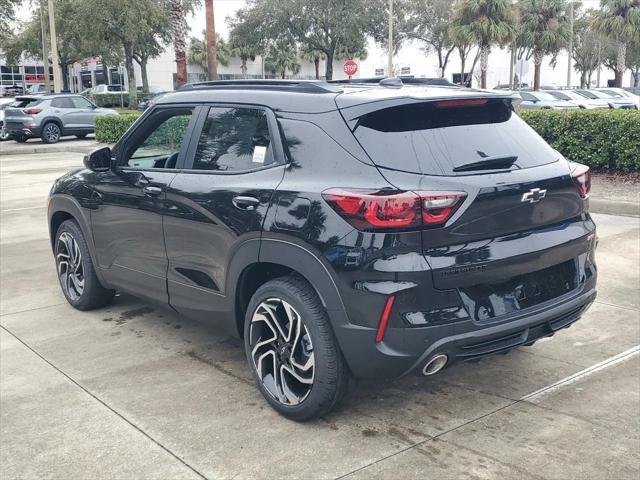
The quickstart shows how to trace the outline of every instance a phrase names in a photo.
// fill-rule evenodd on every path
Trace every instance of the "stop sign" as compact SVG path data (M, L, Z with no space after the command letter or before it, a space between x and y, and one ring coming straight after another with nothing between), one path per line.
M349 76L353 76L357 73L358 67L356 62L352 60L347 60L344 64L344 73Z

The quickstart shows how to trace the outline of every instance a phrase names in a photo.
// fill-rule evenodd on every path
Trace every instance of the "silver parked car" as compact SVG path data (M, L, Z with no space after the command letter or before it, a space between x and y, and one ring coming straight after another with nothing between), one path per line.
M603 91L599 90L578 89L575 91L586 98L595 99L602 99L608 102L611 108L618 109L637 109L635 104L630 98L619 96L614 96Z
M626 98L630 100L635 104L637 109L640 109L640 96L622 88L610 87L605 88L595 89L609 95L615 98Z
M62 136L73 135L83 139L87 134L94 132L96 117L106 115L119 115L115 110L98 107L82 96L70 94L60 94L56 95L28 96L16 97L15 102L5 109L5 128L8 134L16 141L21 143L26 141L30 138L40 137L44 143L56 143Z
M518 108L527 109L579 109L578 105L570 101L560 100L549 93L538 91L520 91L519 94L522 99L522 102Z
M610 107L609 103L602 99L589 99L579 94L572 90L547 90L545 91L559 100L569 101L577 104L580 108L587 109L609 109Z
M1 105L0 106L0 141L4 141L9 139L9 135L5 128L4 123L4 110L10 105L8 104L3 104Z

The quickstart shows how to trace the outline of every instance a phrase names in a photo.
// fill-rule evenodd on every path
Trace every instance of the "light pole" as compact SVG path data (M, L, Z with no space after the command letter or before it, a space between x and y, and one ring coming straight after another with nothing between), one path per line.
M572 0L570 2L569 18L570 16L570 33L568 47L568 53L567 76L567 88L571 87L572 60L573 41L574 31L574 1Z
M42 44L42 53L44 73L44 84L46 93L50 93L51 89L49 73L49 55L47 43L47 39L45 23L45 15L44 0L40 0L40 12ZM37 79L37 71L36 73L36 81Z
M55 23L54 6L54 0L48 0L49 22L50 31L51 51L52 62L54 81L54 93L60 93L61 89L61 79L59 67L59 60L57 46L57 39Z
M388 30L388 64L387 68L388 68L387 76L393 76L393 0L389 0L389 7Z

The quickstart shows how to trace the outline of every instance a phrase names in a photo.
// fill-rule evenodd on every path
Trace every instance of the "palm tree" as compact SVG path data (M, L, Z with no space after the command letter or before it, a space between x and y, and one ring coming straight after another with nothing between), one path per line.
M594 12L593 28L599 33L615 41L617 45L617 57L615 75L616 87L621 88L623 81L623 76L626 69L626 51L627 43L637 40L640 36L640 0L601 0L601 10Z
M185 18L186 10L182 0L168 0L169 19L171 34L177 67L177 87L184 85L187 81L186 35L189 29Z
M515 36L515 17L509 0L461 0L455 7L450 28L451 35L459 40L464 39L469 43L474 43L478 45L480 52L481 88L486 88L486 74L488 66L488 58L492 44L505 45Z
M284 79L288 70L295 75L300 71L300 65L298 62L297 52L296 47L285 41L278 41L269 48L269 51L265 60L265 68L270 71L280 76Z
M326 57L322 51L310 49L303 49L301 52L301 58L310 62L314 64L315 68L315 75L316 81L320 79L319 65L321 60L324 60Z
M189 46L187 52L187 60L189 64L199 66L206 72L208 68L208 58L206 38L206 32L203 30L203 35L204 39L195 37L190 37ZM224 66L228 65L230 60L231 54L228 46L224 38L219 35L221 34L216 34L216 42L217 46L216 51L217 63Z
M214 10L213 0L204 0L205 6L206 26L205 31L207 55L207 74L208 80L218 80L217 63L217 36L215 31Z
M568 26L568 21L565 15L566 0L521 0L517 4L520 18L519 31L516 42L519 47L530 53L526 56L533 56L534 64L534 90L539 90L540 84L540 70L544 55L553 55L554 61L560 49L567 44L570 33Z

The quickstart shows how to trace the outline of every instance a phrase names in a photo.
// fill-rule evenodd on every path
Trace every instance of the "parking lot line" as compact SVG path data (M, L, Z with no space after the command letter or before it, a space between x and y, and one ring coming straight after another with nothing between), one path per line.
M540 398L553 392L563 387L571 384L597 372L605 369L627 360L632 357L640 353L640 345L637 345L627 350L573 374L550 385L541 388L520 398L520 401L529 401Z
M29 210L46 208L46 205L39 205L41 206L23 207L21 208L7 209L0 211L0 213L4 213L11 212Z

